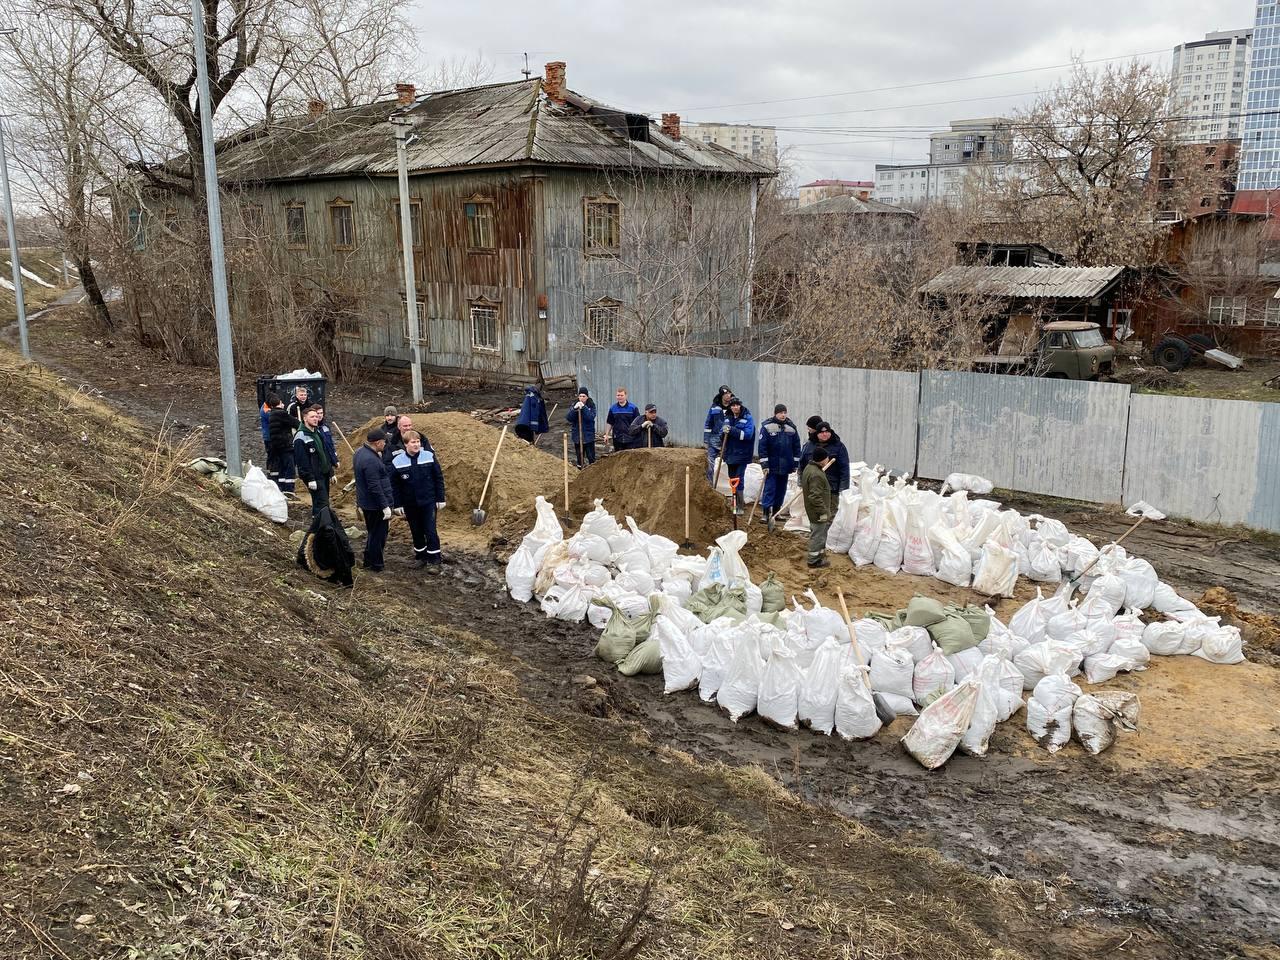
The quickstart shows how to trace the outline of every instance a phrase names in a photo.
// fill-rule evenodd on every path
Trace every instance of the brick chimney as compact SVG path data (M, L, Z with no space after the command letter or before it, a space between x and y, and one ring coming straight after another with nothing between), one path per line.
M661 132L666 136L673 140L678 141L681 139L681 125L680 116L675 113L663 113L661 116Z
M321 118L325 114L327 107L325 100L314 99L308 100L308 111L309 115L313 120Z
M544 68L543 89L550 100L557 103L564 103L566 88L566 64L562 61L548 62Z
M414 105L416 98L416 89L414 84L406 83L397 83L395 86L395 91L399 105L407 107Z

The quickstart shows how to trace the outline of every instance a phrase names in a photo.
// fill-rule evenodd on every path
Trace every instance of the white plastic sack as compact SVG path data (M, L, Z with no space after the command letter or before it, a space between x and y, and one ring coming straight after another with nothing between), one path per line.
M1064 642L1079 651L1082 656L1086 657L1103 653L1109 650L1116 638L1116 632L1111 620L1093 620L1087 622L1084 628L1069 635Z
M942 487L942 491L951 490L962 490L979 495L989 494L994 488L993 482L977 475L958 473L952 473L947 476Z
M543 496L538 496L535 501L536 519L534 529L527 534L522 542L529 544L534 553L535 562L538 558L538 549L553 543L564 540L563 530L557 517L553 506Z
M877 621L864 618L853 622L854 633L864 666L869 666L871 656L878 650L883 650L888 642L888 631Z
M911 655L906 649L891 646L872 654L870 668L870 679L872 688L877 692L899 696L912 701L914 695L912 686L914 671L914 661Z
M923 576L932 576L936 574L937 568L924 516L924 506L920 503L913 503L907 506L903 530L904 539L902 569L907 574Z
M1010 628L1000 621L990 606L985 606L984 610L989 618L989 627L987 636L979 643L978 647L984 655L994 655L1001 659L1011 661L1013 657L1028 645L1026 641L1017 636Z
M1129 663L1128 670L1142 670L1146 669L1151 657L1151 653L1141 640L1141 634L1136 639L1128 635L1118 636L1107 652L1124 659Z
M1092 685L1113 679L1117 673L1129 671L1132 666L1132 661L1113 653L1096 653L1085 657L1083 663L1083 672L1086 682Z
M847 664L840 668L837 699L834 712L834 729L845 740L862 739L873 736L882 727L876 712L874 702L866 687L860 667ZM905 698L909 708L911 704L910 698Z
M670 694L697 686L701 670L701 660L695 652L691 643L683 631L665 615L659 614L654 620L650 632L650 638L657 640L661 654L664 680L664 694Z
M848 554L857 566L869 565L875 560L880 542L885 519L885 502L880 499L873 499L858 521L853 543Z
M1186 641L1186 625L1176 621L1161 621L1147 624L1142 636L1142 642L1152 654L1164 656L1178 655L1192 651L1183 649Z
M1137 730L1140 706L1136 694L1119 691L1103 691L1095 694L1083 694L1076 699L1072 711L1072 721L1076 739L1088 753L1095 755L1110 747L1120 730Z
M902 740L903 747L926 769L935 769L945 763L955 751L972 720L979 694L979 685L976 680L968 680L958 685L922 711L919 717Z
M1017 578L1017 557L1010 548L1002 546L993 540L988 540L982 545L981 557L975 570L973 588L976 592L992 596L1012 597Z
M828 532L827 549L832 552L847 554L853 544L861 501L860 495L851 489L841 491L838 500L837 511Z
M725 585L730 587L744 584L749 581L749 572L746 565L741 559L739 553L747 541L748 537L746 531L734 530L716 539L716 543L721 551L721 567L723 572Z
M619 573L614 579L619 588L628 592L646 596L654 591L656 586L653 576L646 570L633 568Z
M886 648L899 648L907 650L910 654L913 663L926 658L935 648L926 628L914 626L903 626L889 633L886 642Z
M1028 602L1015 613L1009 623L1009 630L1015 635L1030 645L1042 642L1046 638L1045 629L1048 621L1043 609L1045 601L1038 591L1037 597Z
M807 514L803 507L803 503L797 503L790 512L790 514L783 527L784 531L788 532L809 533L811 529Z
M1069 535L1065 543L1060 545L1062 565L1063 569L1075 573L1083 570L1098 559L1099 553L1097 547L1085 538L1073 535ZM1095 565L1090 572L1099 572L1100 563Z
M785 643L774 647L772 655L764 666L759 689L757 711L761 717L785 729L796 728L802 677L801 670L795 653Z
M941 650L935 650L922 660L915 664L912 683L913 697L917 704L924 707L951 689L955 684L955 669Z
M842 647L836 642L830 639L813 652L812 661L803 673L797 708L797 719L817 732L829 735L834 728L837 703L840 686L839 672L842 658Z
M1155 591L1161 581L1150 563L1140 558L1129 557L1118 565L1116 572L1123 580L1126 586L1126 596L1124 602L1130 608L1141 610L1153 605Z
M570 622L580 622L585 618L593 596L592 588L582 584L567 585L557 584L548 590L541 603L541 609L547 616Z
M537 575L532 549L523 543L511 556L506 566L505 577L509 593L514 600L523 603L532 599L534 585Z
M603 538L607 542L614 536L622 532L622 529L615 519L603 507L603 500L597 498L594 502L594 508L584 516L579 528L579 532Z
M905 518L903 505L900 499L896 498L884 502L884 514L880 540L877 546L873 562L876 567L890 574L897 574L901 568L904 554L904 540L903 527Z
M760 497L764 481L763 467L757 463L749 463L746 468L742 480L743 499L745 503L756 503Z
M957 684L975 674L980 666L984 655L980 648L976 646L958 652L954 654L946 655L954 670Z
M847 643L849 639L848 630L840 613L828 607L823 607L812 590L805 590L805 597L812 602L812 608L802 611L804 631L810 642L809 647L815 647L828 638L835 637L840 643ZM801 609L797 603L797 610Z
M1072 711L1075 701L1081 694L1080 688L1062 674L1052 674L1041 679L1036 685L1031 698L1027 703L1027 728L1038 744L1052 753L1056 752L1070 740L1072 729Z
M1059 674L1067 675L1075 672L1082 659L1079 653L1074 648L1055 641L1044 641L1029 646L1015 657L1014 664L1024 676L1024 689L1033 690L1041 679L1048 675Z
M985 656L974 676L978 685L978 693L970 723L960 741L959 748L962 752L972 756L985 756L991 735L1000 719L1001 706L1003 698L1001 685L1002 661L996 657Z
M731 618L721 617L701 626L689 636L695 651L701 651L702 667L699 682L699 696L705 703L715 700L727 672L739 632Z
M763 602L763 597L761 589L754 584L748 582L744 585L746 597L746 606L747 616L761 613Z
M604 565L583 558L569 561L558 565L553 572L553 579L556 584L565 585L583 584L595 588L604 588L611 580L608 570Z
M568 540L569 557L576 559L588 559L601 564L609 563L612 558L612 552L606 539L580 530Z
M1047 518L1037 515L1033 515L1027 519L1036 520L1036 525L1033 531L1037 537L1052 546L1057 547L1065 547L1071 539L1071 535L1063 523L1053 518Z
M1061 579L1061 567L1059 549L1041 539L1035 539L1027 549L1027 567L1026 574L1029 579L1041 582L1058 583Z
M1000 675L1000 692L998 722L1003 722L1007 720L1023 706L1022 694L1024 678L1020 670L1011 661L1002 661Z
M1228 625L1214 628L1202 637L1200 647L1194 651L1194 655L1213 663L1222 664L1234 664L1245 660L1242 648L1242 639L1239 628Z
M967 587L971 581L973 565L968 551L950 529L941 524L936 524L929 533L937 550L938 567L935 576L944 582L963 587Z
M276 523L285 523L288 519L288 501L277 485L267 477L261 468L251 464L241 484L240 493L243 502Z
M1171 586L1161 580L1157 585L1153 593L1152 607L1159 613L1169 616L1175 616L1180 613L1195 612L1196 608L1194 604L1177 594Z
M1064 612L1050 618L1046 625L1045 633L1048 639L1064 642L1073 634L1083 629L1089 623L1088 618L1075 606L1071 606Z
M1099 611L1107 611L1106 615L1114 617L1126 603L1127 584L1123 578L1113 573L1106 573L1094 579L1087 592L1084 605L1089 605L1088 613L1092 617L1095 603Z
M677 555L671 562L664 577L664 582L676 579L682 579L689 583L691 587L696 587L706 572L708 561L706 557Z
M717 702L728 714L735 723L740 719L755 710L757 706L764 667L755 638L745 630L740 628L728 665L723 681L716 695Z
M660 592L665 596L670 597L680 606L686 605L694 591L689 581L682 579L668 579L664 581Z

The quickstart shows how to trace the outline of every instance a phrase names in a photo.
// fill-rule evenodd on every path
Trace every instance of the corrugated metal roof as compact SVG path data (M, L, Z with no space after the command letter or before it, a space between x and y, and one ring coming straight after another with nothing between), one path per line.
M1125 268L1118 266L1096 267L1021 267L976 265L949 267L920 287L918 292L939 294L972 293L1005 297L1040 298L1083 298L1097 296L1121 276Z
M864 200L850 195L842 195L824 199L813 203L797 207L789 212L790 215L859 214L886 214L909 218L913 218L917 215L910 209L871 199Z
M219 179L228 182L249 182L363 174L395 175L397 164L393 117L408 120L417 139L406 148L409 171L423 172L461 167L539 164L654 170L684 170L756 177L773 176L777 171L718 146L685 139L673 141L645 117L620 111L571 92L564 103L555 103L543 95L538 78L428 94L406 109L394 99L327 112L320 117L302 116L256 125L218 142Z

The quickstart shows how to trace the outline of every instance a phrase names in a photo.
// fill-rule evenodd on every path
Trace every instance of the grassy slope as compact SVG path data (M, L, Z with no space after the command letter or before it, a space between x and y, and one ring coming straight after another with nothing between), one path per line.
M924 851L902 847L795 799L764 772L709 767L649 743L640 728L577 710L572 690L561 705L524 700L505 653L462 629L422 623L411 596L389 596L366 577L353 593L337 593L293 567L287 536L186 472L173 472L140 430L1 355L0 360L0 458L0 689L6 705L1 728L0 863L4 863L0 954L9 957L605 957L638 903L647 957L952 957L1073 955L1087 933L1059 929L1060 938L1031 929L1032 896L1011 883L976 878Z
M55 301L63 292L61 270L61 253L50 247L20 248L20 260L22 268L54 286L50 287L24 276L23 281L24 302L29 315ZM16 300L13 292L0 284L0 326L16 320ZM0 276L8 283L12 283L12 268L8 247L4 246L0 248ZM72 270L73 284L75 274Z

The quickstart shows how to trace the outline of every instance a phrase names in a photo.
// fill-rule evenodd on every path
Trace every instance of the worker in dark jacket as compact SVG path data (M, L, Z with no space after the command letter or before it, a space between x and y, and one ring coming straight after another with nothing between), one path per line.
M271 393L266 397L269 405L268 424L267 460L268 474L283 493L293 493L295 473L293 453L293 439L298 423L288 413L281 398L277 394Z
M384 408L384 421L381 428L389 443L392 436L397 430L396 425L399 418L398 409L393 405L389 405Z
M810 449L810 459L802 471L800 484L806 513L810 526L810 535L806 560L809 568L826 567L831 565L825 556L827 535L835 512L835 500L823 467L828 475L835 468L835 464L827 465L832 456L825 447L818 445Z
M311 496L313 517L324 507L329 506L329 485L334 472L319 427L321 412L318 407L309 407L303 412L301 424L295 435L293 443L295 465L300 479L306 484Z
M578 468L583 467L587 463L594 463L596 459L595 441L596 417L596 407L586 388L580 386L576 402L567 413L565 419L569 425L571 446L575 452Z
M364 518L367 534L362 566L373 572L382 572L384 565L384 551L394 506L394 498L388 469L381 456L386 440L384 430L375 428L367 434L366 441L354 454L353 465L357 504Z
M537 386L529 385L525 389L521 410L515 425L515 433L524 440L532 444L537 436L548 432L549 427L547 419L546 404Z
M668 425L666 421L658 416L656 404L649 403L641 416L633 420L628 431L632 447L637 448L651 448L664 446L664 439L668 433Z
M632 448L633 445L629 430L632 421L640 415L640 410L636 405L628 400L628 395L625 388L619 388L616 392L616 399L614 404L610 407L606 417L607 425L612 436L614 451L616 452Z
M313 401L306 386L300 384L295 386L293 394L287 405L287 411L296 421L301 422L303 412Z
M394 455L391 465L391 475L395 513L407 518L412 534L415 559L418 566L437 566L443 562L436 526L436 513L446 507L443 473L433 451L423 448L423 439L418 432L411 430L404 434L405 447Z
M341 464L334 435L327 420L324 406L315 403L316 408L320 410L321 419L318 428L335 474Z
M382 453L383 460L389 467L395 454L404 448L405 444L404 437L406 433L414 430L412 418L408 415L398 415L395 419L393 429L389 432L383 427L386 437L386 443Z
M714 482L715 463L720 458L723 423L729 403L733 395L728 385L721 385L711 404L705 419L703 433L707 459L707 479L709 483Z
M789 476L799 468L801 445L798 431L794 422L789 419L787 407L780 403L775 405L774 416L764 421L759 429L758 452L760 462L766 473L760 499L760 505L764 522L772 529L774 513L783 505Z
M744 493L742 486L746 468L753 459L754 443L756 428L751 414L739 397L731 400L722 428L722 457L731 482L736 479L734 512L739 515L743 513Z
M827 471L827 479L834 497L838 500L839 493L850 487L850 462L847 449L829 423L822 421L817 426L815 433L816 439L807 444L801 453L800 464L802 470L813 458L814 451L820 447L825 448L834 461Z
M812 444L816 443L816 437L817 427L823 422L823 418L819 415L814 415L809 417L806 422L807 434L806 444ZM804 469L802 464L801 469Z

